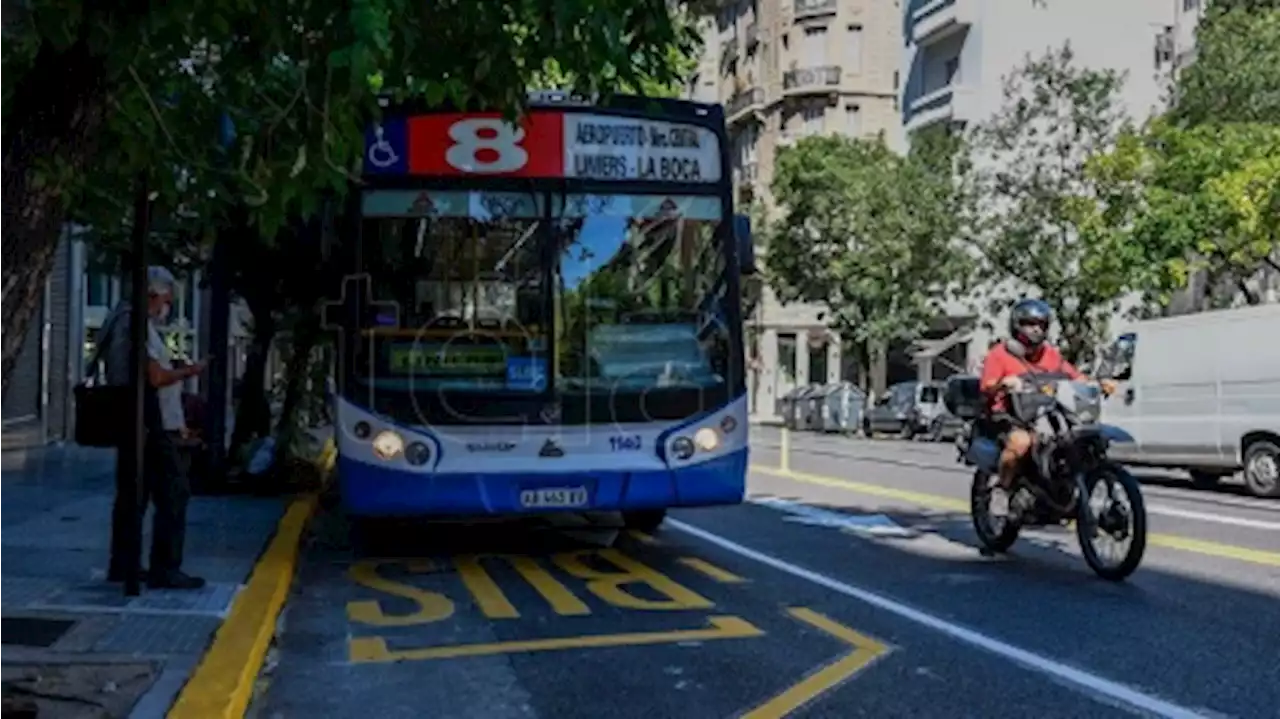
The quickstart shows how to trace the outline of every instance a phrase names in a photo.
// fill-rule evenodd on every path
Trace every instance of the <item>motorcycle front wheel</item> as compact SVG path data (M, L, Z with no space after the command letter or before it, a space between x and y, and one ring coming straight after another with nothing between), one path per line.
M1084 496L1080 498L1076 528L1081 550L1088 565L1098 576L1111 581L1122 581L1136 570L1143 557L1147 540L1147 519L1144 501L1138 481L1123 468L1116 465L1103 465L1085 480ZM1106 545L1117 551L1102 551Z
M1007 518L997 519L992 517L989 510L991 474L978 469L974 474L971 489L971 518L977 536L986 549L998 553L1005 553L1018 539L1020 528L1017 523Z

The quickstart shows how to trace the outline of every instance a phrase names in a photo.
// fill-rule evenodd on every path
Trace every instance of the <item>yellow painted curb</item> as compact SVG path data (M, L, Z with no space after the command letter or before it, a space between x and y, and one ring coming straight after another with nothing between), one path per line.
M168 719L242 719L252 698L254 686L276 628L277 620L286 600L296 569L301 538L316 501L313 494L293 501L280 521L274 538L255 566L247 585L237 596L227 617L218 630L213 642L167 715Z

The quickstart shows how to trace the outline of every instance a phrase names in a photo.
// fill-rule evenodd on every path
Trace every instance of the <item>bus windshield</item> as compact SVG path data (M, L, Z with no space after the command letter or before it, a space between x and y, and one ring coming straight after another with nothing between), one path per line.
M722 210L718 197L648 195L570 195L553 228L559 244L556 290L560 316L556 376L566 392L596 387L619 391L685 386L702 388L725 384L730 340L723 307L725 256L716 238Z
M387 389L439 389L538 392L545 388L550 325L547 274L541 246L541 202L534 195L509 193L384 191L366 194L361 264L371 277L376 305L368 333L375 340L362 373L374 386Z
M411 395L414 415L437 415L426 406L450 401L444 394L497 395L519 406L521 398L566 397L565 415L607 413L634 421L651 419L654 412L687 416L712 399L727 395L731 348L722 201L713 195L579 194L417 190L374 190L365 193L360 265L370 276L374 302L361 333L369 339L353 368L356 381L370 390L374 406L396 405L395 395ZM659 411L643 405L655 389L668 392ZM586 405L606 402L606 409L585 409Z

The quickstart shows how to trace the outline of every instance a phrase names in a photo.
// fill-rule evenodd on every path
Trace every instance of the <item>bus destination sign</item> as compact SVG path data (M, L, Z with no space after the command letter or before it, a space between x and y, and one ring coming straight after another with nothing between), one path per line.
M373 128L366 136L365 173L374 175L532 177L699 183L715 183L722 178L719 142L712 130L696 125L608 115L539 111L528 114L517 127L507 123L498 114L432 114L392 120Z

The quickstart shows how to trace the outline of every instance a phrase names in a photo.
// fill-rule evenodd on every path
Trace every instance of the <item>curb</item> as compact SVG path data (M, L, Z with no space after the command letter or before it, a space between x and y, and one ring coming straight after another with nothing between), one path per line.
M254 687L276 629L277 621L286 601L295 574L302 535L316 503L314 494L293 501L279 522L276 534L254 567L248 583L235 599L228 615L217 631L212 643L167 715L167 719L243 719L252 698Z

